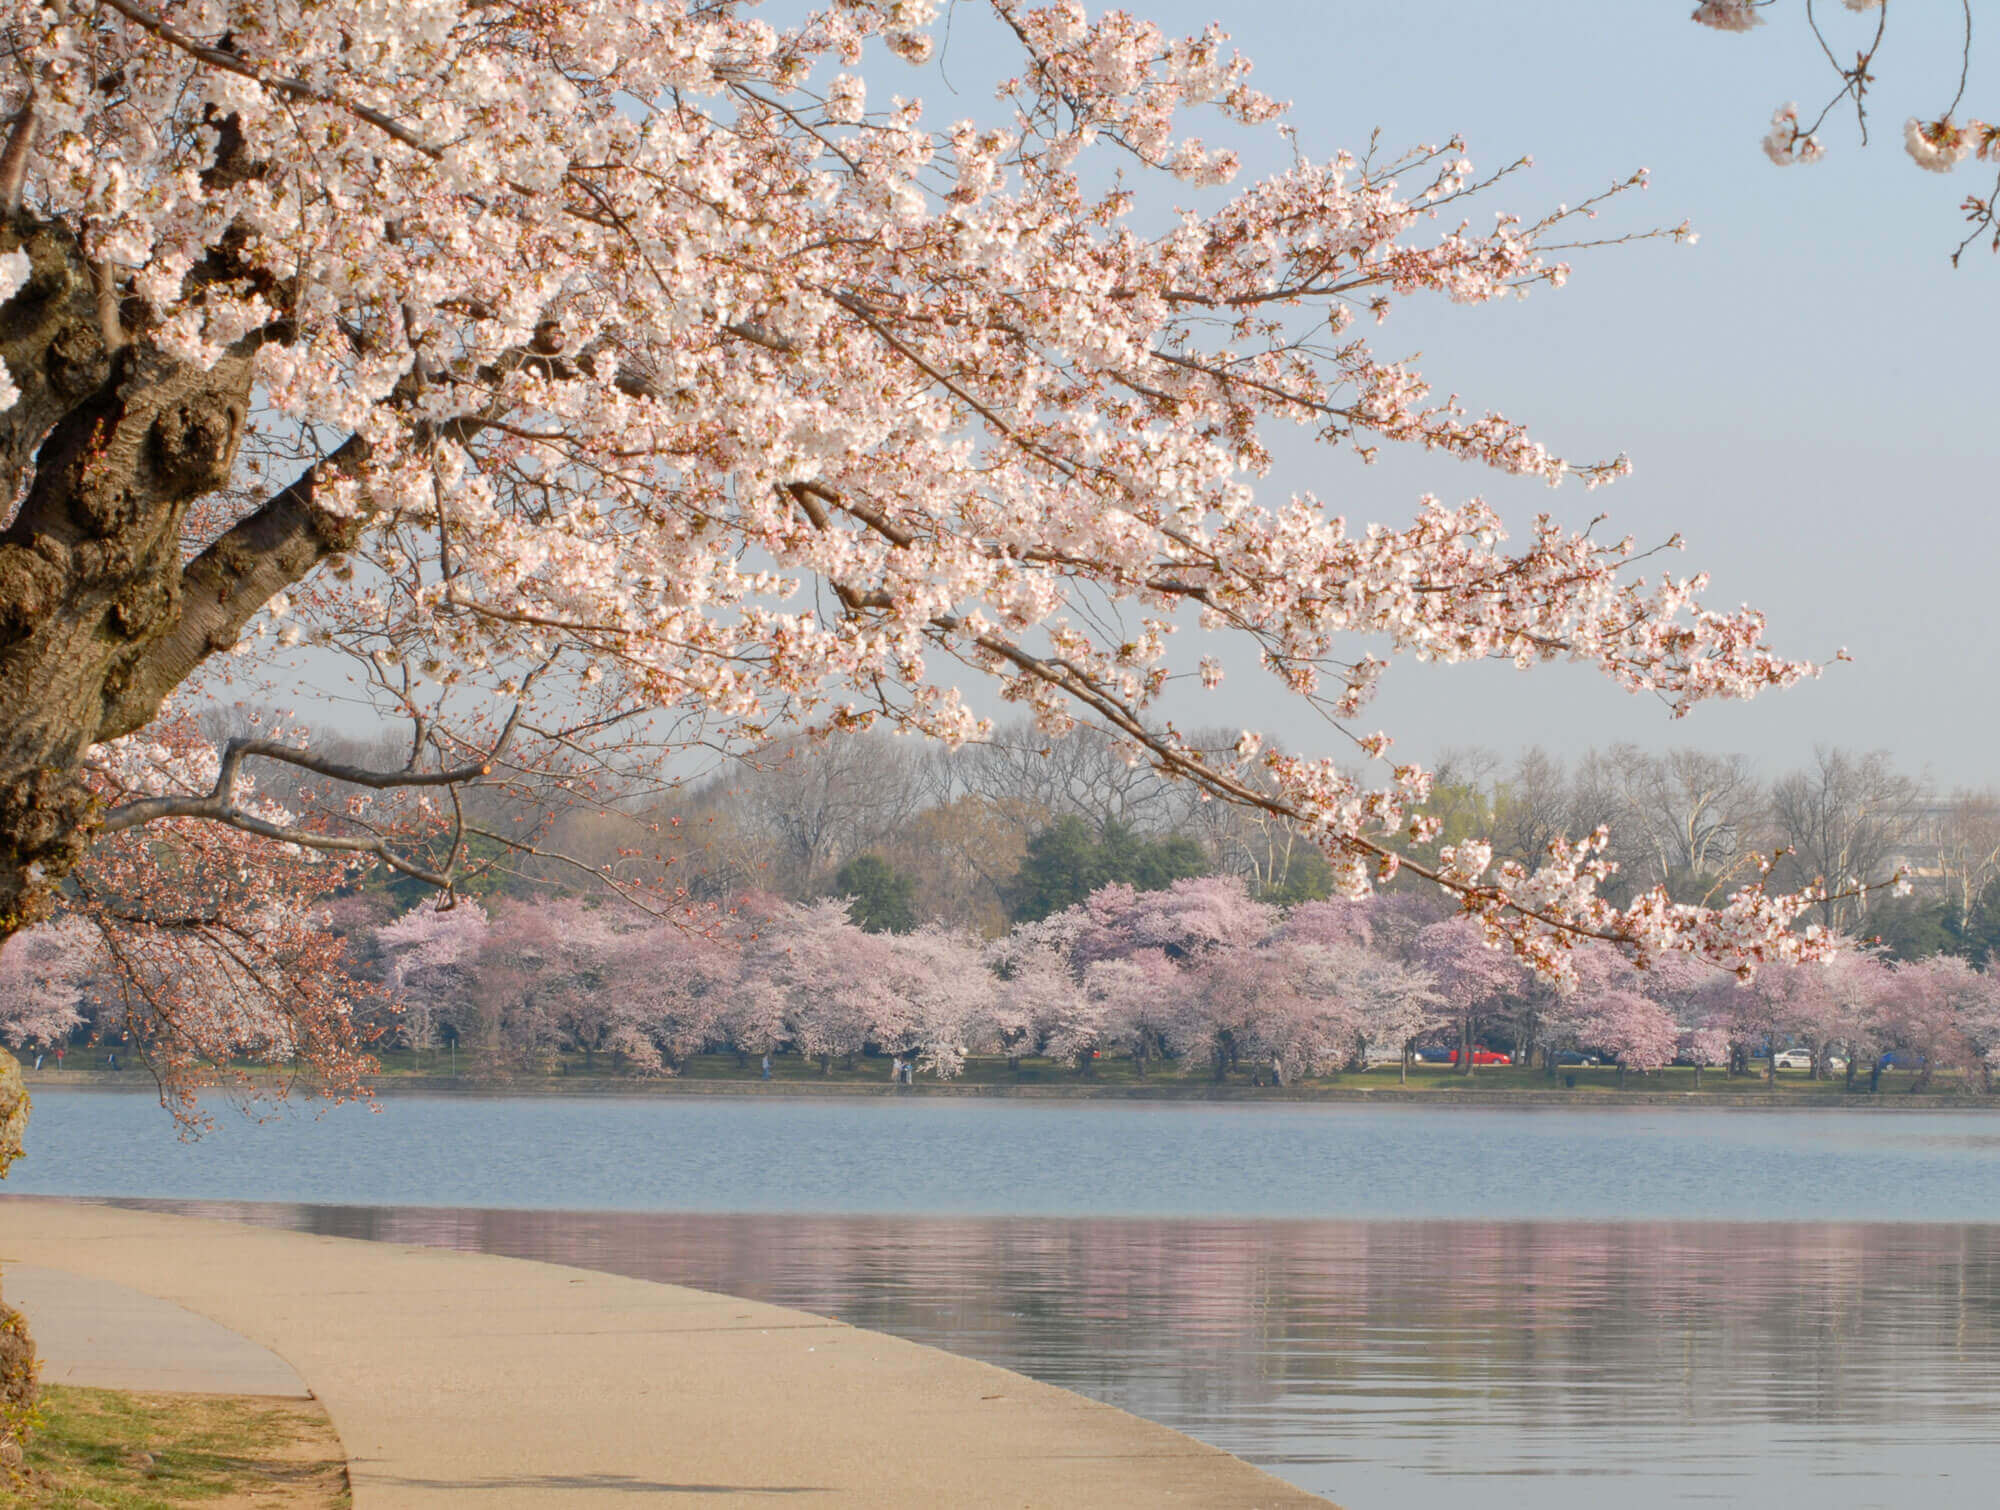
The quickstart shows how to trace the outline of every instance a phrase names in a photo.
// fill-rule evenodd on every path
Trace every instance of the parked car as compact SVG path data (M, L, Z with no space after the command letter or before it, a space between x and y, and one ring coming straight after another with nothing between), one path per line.
M1560 1066L1598 1066L1604 1063L1600 1055L1578 1051L1558 1051L1553 1056L1554 1062Z
M1927 1062L1924 1055L1908 1050L1893 1050L1883 1053L1878 1062L1880 1068L1922 1069Z
M1450 1063L1455 1051L1439 1046L1422 1046L1413 1050L1413 1057L1417 1062L1428 1063Z
M1512 1063L1511 1055L1476 1046L1472 1052L1472 1063L1475 1067L1487 1065L1507 1065ZM1452 1050L1446 1062L1453 1064L1459 1063L1459 1050Z
M1370 1067L1401 1064L1403 1051L1399 1045L1370 1043L1366 1046L1364 1054L1364 1063Z
M1810 1052L1802 1049L1790 1049L1777 1052L1772 1062L1775 1069L1798 1069L1811 1070L1813 1066L1813 1057Z

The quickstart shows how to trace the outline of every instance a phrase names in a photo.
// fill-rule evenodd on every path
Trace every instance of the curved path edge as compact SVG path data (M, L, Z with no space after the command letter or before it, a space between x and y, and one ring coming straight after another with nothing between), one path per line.
M807 1505L1324 1507L1327 1502L1173 1430L1011 1372L826 1318L733 1297L526 1260L286 1232L225 1222L31 1197L0 1197L0 1267L11 1260L91 1277L172 1301L264 1346L290 1364L325 1406L348 1454L356 1510L473 1504L489 1507L631 1506L635 1494L671 1494L677 1506L780 1500Z

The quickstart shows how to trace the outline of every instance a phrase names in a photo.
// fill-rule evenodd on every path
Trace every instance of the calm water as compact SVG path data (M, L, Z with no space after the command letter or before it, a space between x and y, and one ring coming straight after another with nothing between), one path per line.
M390 1101L383 1112L222 1128L195 1147L179 1146L141 1098L43 1094L18 1190L194 1200L193 1209L321 1232L481 1249L723 1289L826 1313L1008 1366L1190 1431L1357 1510L1704 1505L1992 1506L2000 1488L2000 1224L2000 1134L1980 1116L997 1105L934 1102Z

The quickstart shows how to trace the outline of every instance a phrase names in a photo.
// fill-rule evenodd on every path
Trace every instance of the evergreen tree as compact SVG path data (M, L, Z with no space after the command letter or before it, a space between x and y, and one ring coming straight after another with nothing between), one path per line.
M897 871L878 854L866 853L848 860L835 875L833 895L849 899L849 914L857 926L870 933L909 933L917 927L913 878Z

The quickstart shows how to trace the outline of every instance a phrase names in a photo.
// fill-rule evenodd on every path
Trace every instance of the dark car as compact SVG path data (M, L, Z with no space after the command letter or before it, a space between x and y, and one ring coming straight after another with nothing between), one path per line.
M1603 1061L1599 1055L1577 1051L1559 1051L1553 1055L1554 1063L1563 1066L1599 1066Z

